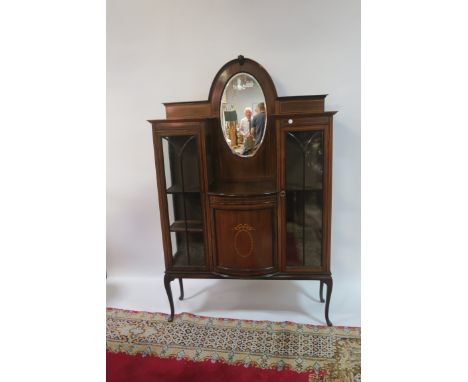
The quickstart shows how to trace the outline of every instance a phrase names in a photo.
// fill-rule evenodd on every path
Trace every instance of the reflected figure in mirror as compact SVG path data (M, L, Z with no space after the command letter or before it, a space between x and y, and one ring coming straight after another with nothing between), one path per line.
M252 125L252 110L249 106L244 109L244 118L241 119L238 129L239 129L239 144L243 144L248 136L250 135L250 133Z
M252 120L252 124L251 133L255 140L255 145L257 145L261 142L263 135L263 131L264 133L266 119L265 108L265 104L262 102L257 105L256 109L256 113Z
M246 155L251 154L255 146L254 136L252 135L253 129L252 124L253 120L252 115L252 108L246 107L244 110L245 117L241 120L240 127L244 131L240 134L243 134L243 146L242 155Z

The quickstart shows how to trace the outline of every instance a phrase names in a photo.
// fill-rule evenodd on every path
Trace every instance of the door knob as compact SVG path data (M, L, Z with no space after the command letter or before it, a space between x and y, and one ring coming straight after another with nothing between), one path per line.
M282 197L285 197L286 193L283 189L280 193L281 198Z

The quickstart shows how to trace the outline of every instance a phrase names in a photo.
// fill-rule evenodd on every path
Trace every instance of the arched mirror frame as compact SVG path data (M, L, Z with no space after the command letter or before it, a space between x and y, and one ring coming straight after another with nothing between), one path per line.
M234 156L242 160L254 158L266 149L266 145L274 133L274 125L272 116L275 112L275 106L277 95L275 86L268 72L258 63L250 59L240 56L236 59L228 62L218 71L212 83L209 94L209 98L212 114L219 120L219 126L221 126L220 106L223 93L226 86L232 77L240 73L245 73L249 74L255 78L260 86L265 97L266 109L266 124L263 142L257 150L254 156L240 156L233 153L226 143L225 148Z

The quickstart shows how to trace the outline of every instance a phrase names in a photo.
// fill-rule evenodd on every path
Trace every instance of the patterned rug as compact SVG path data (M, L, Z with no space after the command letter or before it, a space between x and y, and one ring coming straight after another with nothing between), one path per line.
M310 381L337 382L360 382L360 328L316 326L287 322L255 321L204 317L185 313L176 315L172 323L167 322L168 315L160 313L136 312L107 308L107 381L253 381Z

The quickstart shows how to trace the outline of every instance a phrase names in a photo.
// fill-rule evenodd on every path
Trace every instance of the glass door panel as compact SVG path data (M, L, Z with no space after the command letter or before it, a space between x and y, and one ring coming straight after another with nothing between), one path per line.
M172 265L176 267L205 266L203 233L204 229L202 207L202 197L200 187L198 140L196 135L172 135L162 137L162 143L166 190L170 237L172 253Z
M318 130L310 131L286 131L284 138L285 162L285 182L284 189L285 193L286 243L286 267L297 267L318 268L322 266L322 225L323 203L323 131Z

